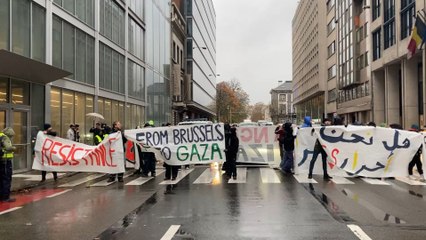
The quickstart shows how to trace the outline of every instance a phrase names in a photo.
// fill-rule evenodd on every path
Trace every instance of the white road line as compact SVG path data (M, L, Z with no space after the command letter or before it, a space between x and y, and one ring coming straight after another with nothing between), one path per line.
M103 187L108 186L116 182L117 181L109 182L108 183L108 179L106 179L101 181L90 185L89 187ZM134 173L130 172L128 173L127 173L123 176L123 180L124 179L132 175Z
M186 170L182 169L182 170L178 172L178 176L177 176L176 180L166 180L161 182L160 185L164 185L175 184L177 183L185 177L195 169L193 168Z
M268 168L259 168L260 172L262 181L262 183L281 183L281 182L275 171L275 170Z
M350 224L346 226L354 233L355 237L356 236L361 240L373 240L357 225Z
M407 177L396 177L397 180L405 183L411 185L424 185L422 186L426 185L426 183L425 182L421 182L417 180L412 180Z
M104 176L106 174L93 174L95 175L91 175L84 178L69 182L65 184L60 185L59 187L74 187L76 186L92 180L99 178Z
M161 239L162 240L171 240L179 229L180 227L180 225L171 225L169 229L167 231L163 236Z
M33 174L15 174L11 176L14 178L25 178L26 181L41 181L41 174L37 175ZM51 174L47 174L46 179L48 179L46 180L53 179L53 175ZM66 174L64 173L57 173L58 177L59 177Z
M72 191L72 189L68 189L61 192L57 193L56 193L52 195L45 197L47 198L51 198L61 195L70 191Z
M360 178L367 183L374 185L390 185L390 184L384 181L376 179L366 178Z
M15 208L8 209L1 212L0 211L0 215L8 213L22 208L23 207L13 207Z
M297 174L293 175L296 180L300 183L319 183L316 180L312 178L313 179L308 179L308 178L307 174L300 174L296 175Z
M154 179L154 177L140 177L125 184L127 186L138 186L143 184L147 182L152 179ZM166 171L162 168L156 170L156 174L157 176L161 174Z
M247 168L245 167L243 168L237 168L237 178L236 180L232 179L232 178L228 180L228 183L232 184L237 183L246 183L247 177Z
M210 168L206 168L203 173L192 183L195 184L208 184L212 183L213 179L214 176L216 172L218 172L217 170L215 171Z
M343 177L337 176L333 176L333 179L330 179L336 184L353 184L355 183Z

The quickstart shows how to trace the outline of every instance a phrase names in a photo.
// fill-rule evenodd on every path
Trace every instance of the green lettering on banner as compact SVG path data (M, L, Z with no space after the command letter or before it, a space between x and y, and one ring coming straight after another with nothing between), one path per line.
M189 155L186 151L189 149L185 146L181 146L177 148L177 157L179 161L185 161L188 159L188 155ZM180 149L183 148L184 148L185 152L184 153L180 153ZM184 157L182 160L181 156L185 156Z
M191 153L190 161L192 161L194 155L196 154L198 158L198 160L201 160L198 151L196 144L192 144L192 148Z
M209 146L208 144L200 144L201 147L204 147L204 149L203 153L202 158L201 160L206 161L211 160L205 157L205 156L207 152L207 150Z
M222 156L221 151L218 144L217 143L213 143L212 146L211 153L212 151L211 156L211 160L214 160L214 155L216 151L219 155L219 160L222 160Z

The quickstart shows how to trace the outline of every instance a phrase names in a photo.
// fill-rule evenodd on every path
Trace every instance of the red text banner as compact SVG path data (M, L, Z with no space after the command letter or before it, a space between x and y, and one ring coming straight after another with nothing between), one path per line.
M69 172L91 172L114 173L121 173L125 171L124 164L124 156L122 136L120 132L111 134L98 145L96 146L92 146L80 143L57 137L47 135L42 132L38 132L35 148L35 157L32 168L37 170Z

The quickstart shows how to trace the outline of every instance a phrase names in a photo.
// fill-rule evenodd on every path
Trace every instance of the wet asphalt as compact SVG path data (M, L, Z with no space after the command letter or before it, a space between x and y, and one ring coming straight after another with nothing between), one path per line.
M220 177L212 184L192 184L208 168L196 166L195 170L175 185L158 185L164 179L164 173L140 186L126 186L118 183L105 187L87 187L91 182L70 188L72 190L54 198L46 198L24 205L22 209L0 215L0 239L161 239L171 226L177 226L178 230L171 239L359 239L347 226L356 224L372 239L426 239L426 186L411 186L396 180L387 180L389 186L370 185L359 179L351 179L355 184L342 185L322 180L321 176L314 176L316 184L300 183L292 176L275 171L282 183L262 183L259 168L247 168L247 182L230 184ZM33 189L33 193L46 189L56 189L59 184L81 178L83 174L77 174L59 182ZM137 178L129 177L125 183Z

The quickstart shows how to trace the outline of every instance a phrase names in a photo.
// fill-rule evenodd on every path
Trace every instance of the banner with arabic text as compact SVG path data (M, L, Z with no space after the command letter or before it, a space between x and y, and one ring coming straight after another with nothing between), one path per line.
M121 173L125 171L124 164L124 156L122 136L120 132L111 134L98 145L94 146L84 144L57 137L47 135L40 131L37 136L35 147L35 157L32 168L38 170L68 172L91 172L114 173Z
M327 164L329 169L339 175L353 175L369 177L392 177L407 176L408 172L408 165L414 155L423 144L423 136L419 133L380 127L350 126L329 126L317 128L304 128L299 130L296 142L295 157L295 169L297 173L307 173L314 151L315 140L318 138L328 156ZM319 155L315 165L315 169L314 173L322 173L321 160L321 155Z

